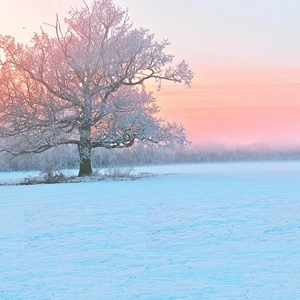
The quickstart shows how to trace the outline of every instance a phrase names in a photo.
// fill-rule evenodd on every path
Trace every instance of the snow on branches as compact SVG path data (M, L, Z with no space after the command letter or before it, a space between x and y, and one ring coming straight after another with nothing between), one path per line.
M62 25L57 16L55 24L47 27L54 33L47 33L44 29L34 35L29 45L18 44L11 36L0 36L0 48L4 55L0 68L0 139L10 140L11 148L2 146L2 150L17 154L41 152L56 146L66 144L76 144L79 150L81 175L89 175L91 171L91 149L96 147L115 148L129 147L138 141L146 141L158 144L167 144L175 142L182 144L187 143L182 125L168 123L158 117L159 110L151 93L146 92L144 84L146 80L155 79L160 84L166 80L185 84L190 86L193 74L184 60L176 66L172 66L173 56L165 53L165 49L169 44L167 40L159 41L148 30L133 28L127 13L114 5L111 0L95 0L91 6L85 5L81 8L72 9Z

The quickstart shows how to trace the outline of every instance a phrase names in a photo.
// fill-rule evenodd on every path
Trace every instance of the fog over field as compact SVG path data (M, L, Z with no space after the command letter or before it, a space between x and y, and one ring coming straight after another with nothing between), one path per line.
M98 169L110 167L118 167L133 168L137 166L144 165L179 163L184 163L246 161L253 161L300 160L300 147L296 146L284 146L273 147L260 144L245 145L229 144L225 145L220 143L195 145L193 144L185 148L177 148L159 147L148 145L137 145L127 149L96 149L92 155L94 168ZM61 147L55 148L40 154L13 156L8 155L4 153L0 153L0 171L24 171L35 170L44 172L51 170L71 169L78 168L78 163L79 159L76 147Z

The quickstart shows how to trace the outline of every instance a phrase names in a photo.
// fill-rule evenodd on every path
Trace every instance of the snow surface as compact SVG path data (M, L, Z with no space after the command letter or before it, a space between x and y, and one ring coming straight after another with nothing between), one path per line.
M20 186L0 186L0 299L162 299L300 299L300 162L279 162L257 163L244 163L201 164L139 167L135 171L152 172L158 175L134 181L111 181L48 185ZM23 173L3 173L0 177L14 183L22 177Z

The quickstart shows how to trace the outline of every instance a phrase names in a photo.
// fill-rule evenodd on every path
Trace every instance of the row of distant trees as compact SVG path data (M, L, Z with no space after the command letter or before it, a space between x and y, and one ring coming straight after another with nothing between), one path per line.
M200 147L190 147L186 148L178 147L159 147L149 144L137 144L131 147L120 149L108 149L102 148L94 149L92 154L93 158L93 167L98 169L120 167L131 168L139 165L152 164L186 163L203 162L221 162L236 161L279 160L291 160L300 159L300 151L298 147L288 149L278 148L279 149L255 146L251 147L247 146L241 147L229 147L218 145L204 145ZM76 169L78 166L78 155L76 147L65 145L37 154L28 154L19 156L15 156L4 152L0 153L0 171L37 170L42 172L55 171L66 169Z

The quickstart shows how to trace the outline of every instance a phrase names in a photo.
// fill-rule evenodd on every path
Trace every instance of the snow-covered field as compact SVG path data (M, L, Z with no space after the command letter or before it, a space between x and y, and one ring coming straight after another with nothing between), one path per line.
M0 186L0 299L61 299L229 299L277 299L300 300L300 162L279 162L257 163L200 164L140 167L136 171L154 172L157 176L134 181L111 181L48 185L20 186ZM16 182L25 174L21 173L1 173L0 182Z

